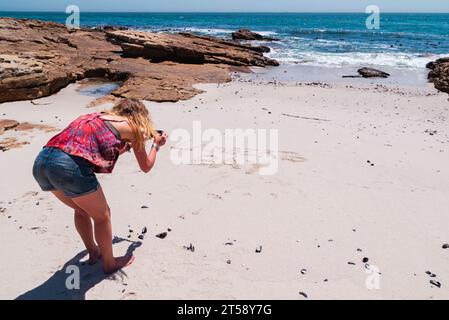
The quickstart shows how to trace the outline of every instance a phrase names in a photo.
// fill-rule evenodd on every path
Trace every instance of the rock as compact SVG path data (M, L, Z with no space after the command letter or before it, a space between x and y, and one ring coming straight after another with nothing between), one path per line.
M307 269L302 269L301 268L300 273L303 275L307 274Z
M277 61L264 57L262 53L267 51L267 47L254 47L210 37L204 37L187 34L168 34L119 30L115 28L68 30L64 24L36 20L0 18L0 103L14 101L31 100L51 95L71 83L90 77L99 77L119 82L120 86L110 94L109 100L128 98L165 102L173 102L191 98L202 91L192 86L197 83L221 83L231 81L230 71L249 71L248 66L257 66L278 65Z
M308 297L308 295L304 292L299 292L300 295L307 299Z
M444 249L448 249L449 248L449 244L443 244L442 247Z
M369 260L370 259L366 257L365 256L362 260L363 263L367 263Z
M204 36L198 36L190 33L168 34L125 30L127 31L114 31L106 32L106 36L107 40L114 44L120 45L124 53L129 57L142 57L156 63L166 61L170 61L189 64L224 64L238 66L267 66L280 65L277 61L264 57L261 50L256 47L248 46Z
M242 28L232 34L232 39L235 40L250 40L269 41L273 41L277 40L277 39L269 37L264 37L263 35L253 32L248 29Z
M449 93L449 57L445 58L441 58L433 62L429 62L426 67L432 70L428 73L428 82L433 82L436 89L443 92Z
M391 75L387 73L380 70L375 69L371 68L360 68L362 69L358 69L358 72L362 77L367 78L379 77L382 78L387 78Z
M146 234L147 232L147 227L144 227L142 230L141 234Z
M226 262L227 264L231 264L231 260L227 260Z
M260 246L256 248L255 252L257 253L261 253L262 251L262 246Z
M185 249L189 251L194 252L195 250L195 248L191 242L189 246L184 246Z
M161 233L155 236L161 239L165 239L167 236L168 235L167 232L162 232L164 233Z
M141 209L148 209L149 207L145 205L141 206Z
M143 240L144 240L144 235L140 235L139 234L138 239Z
M438 281L434 280L430 280L430 283L434 286L435 286L439 288L441 288L441 283Z

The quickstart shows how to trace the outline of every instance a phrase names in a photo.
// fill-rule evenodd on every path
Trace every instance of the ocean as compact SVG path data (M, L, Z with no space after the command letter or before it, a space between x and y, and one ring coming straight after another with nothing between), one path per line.
M449 14L384 13L380 15L380 28L372 31L365 26L369 14L359 13L85 13L81 12L81 26L90 27L110 25L125 26L133 29L168 32L188 31L199 34L216 36L230 39L232 32L242 27L248 28L264 35L277 38L279 40L268 43L272 50L268 55L286 65L295 64L314 66L348 67L363 65L383 66L400 69L422 69L426 63L439 57L449 56ZM0 12L1 17L31 18L54 21L64 23L67 17L66 13L46 12Z

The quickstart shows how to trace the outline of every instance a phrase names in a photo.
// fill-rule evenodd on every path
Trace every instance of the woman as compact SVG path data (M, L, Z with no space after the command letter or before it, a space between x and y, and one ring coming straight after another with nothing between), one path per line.
M89 254L89 263L94 265L101 256L103 260L103 268L106 273L111 273L131 264L134 259L133 255L116 258L113 256L112 241L112 232L110 210L101 187L94 173L111 173L119 156L132 148L141 170L146 173L150 171L154 165L159 148L165 144L168 136L164 133L155 131L148 111L141 101L126 99L119 102L108 112L87 114L78 118L60 133L50 140L36 158L33 169L33 175L43 191L51 191L58 199L71 208L75 210L75 226L83 241ZM148 154L145 148L145 142L152 138L153 142L151 149Z

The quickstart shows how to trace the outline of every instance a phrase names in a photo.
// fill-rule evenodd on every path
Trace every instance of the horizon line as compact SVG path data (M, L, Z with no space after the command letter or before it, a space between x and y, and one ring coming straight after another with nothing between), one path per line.
M81 9L81 13L147 13L174 13L178 14L182 13L187 14L203 13L224 14L241 14L276 13L326 13L330 14L349 13L354 13L367 14L363 11L82 11ZM381 11L381 13L408 14L449 14L449 11L445 12L437 11L439 12L433 11ZM7 12L12 13L16 12L25 13L65 13L65 11L55 10L30 10L32 11L24 10L4 10L0 9L0 12Z

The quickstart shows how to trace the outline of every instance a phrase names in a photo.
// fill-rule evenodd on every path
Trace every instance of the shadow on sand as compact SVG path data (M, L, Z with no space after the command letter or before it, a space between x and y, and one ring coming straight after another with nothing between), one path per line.
M79 261L87 255L87 251L82 251L64 264L62 268L54 273L47 281L35 288L17 297L15 300L85 300L86 293L93 287L105 279L110 279L114 280L118 279L122 280L127 277L126 273L122 270L110 275L104 274L101 262L91 266ZM66 286L66 280L72 273L66 273L67 267L76 265L80 271L80 289L69 290ZM115 237L113 240L113 245L125 241L130 242L126 255L129 255L133 253L135 249L141 246L142 242L135 242L121 238Z

